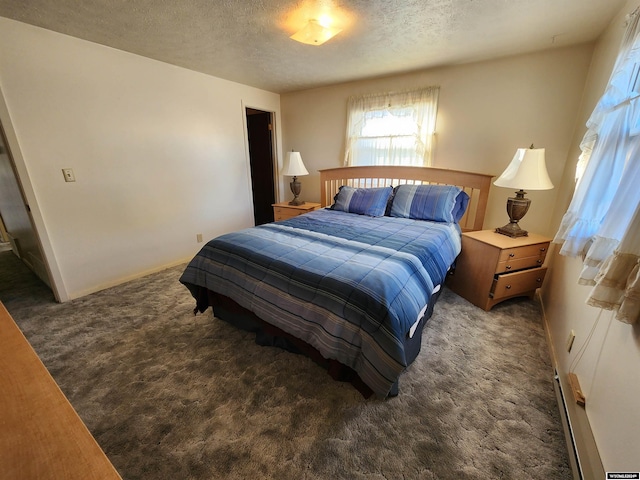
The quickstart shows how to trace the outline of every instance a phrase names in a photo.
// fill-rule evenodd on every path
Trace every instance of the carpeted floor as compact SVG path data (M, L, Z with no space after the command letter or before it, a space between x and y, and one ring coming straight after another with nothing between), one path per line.
M64 304L54 304L52 294L9 252L0 252L0 298L124 479L465 479L571 479L571 473L552 382L552 372L538 304L529 300L505 302L487 314L445 289L424 334L422 352L400 380L400 396L388 400L364 399L350 385L335 382L309 359L276 349L257 346L249 335L213 318L211 312L192 316L193 301L178 280L183 267L174 268Z

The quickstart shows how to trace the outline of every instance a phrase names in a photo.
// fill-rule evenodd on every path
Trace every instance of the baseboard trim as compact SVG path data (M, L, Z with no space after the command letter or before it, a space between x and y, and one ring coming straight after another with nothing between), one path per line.
M144 277L151 274L159 272L166 269L174 267L181 264L186 264L190 261L192 257L182 259L177 261L162 265L124 277L119 278L96 286L91 288L75 292L69 294L67 301L75 299L110 288L120 285L124 283Z

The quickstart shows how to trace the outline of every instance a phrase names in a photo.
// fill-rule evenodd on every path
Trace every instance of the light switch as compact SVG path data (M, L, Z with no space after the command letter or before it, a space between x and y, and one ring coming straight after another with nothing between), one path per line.
M66 182L74 182L76 181L74 173L72 169L70 168L64 168L66 169L62 169L63 174Z

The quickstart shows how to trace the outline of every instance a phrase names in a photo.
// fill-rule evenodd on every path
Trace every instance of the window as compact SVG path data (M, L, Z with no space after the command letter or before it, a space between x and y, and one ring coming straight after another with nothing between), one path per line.
M640 39L639 14L637 9L630 17L620 50L607 87L587 123L588 128L581 145L582 152L578 168L578 178L573 198L553 242L563 243L559 254L571 256L584 255L584 266L578 280L579 284L595 286L586 301L591 305L618 311L615 318L630 323L638 322L640 314L640 210L640 157Z
M348 118L345 157L345 164L350 166L369 165L393 165L430 166L436 120L439 87L428 87L423 89L400 92L377 94L348 98Z

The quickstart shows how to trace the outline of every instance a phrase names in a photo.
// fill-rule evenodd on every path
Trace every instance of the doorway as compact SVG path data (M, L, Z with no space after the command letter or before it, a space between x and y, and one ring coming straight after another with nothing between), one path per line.
M10 250L51 290L51 281L45 264L38 237L31 216L30 209L23 192L8 145L2 124L0 125L0 235L2 242L2 251Z
M274 169L273 128L272 113L250 108L245 108L250 162L250 168L255 226L275 221L272 206L275 202L276 191Z

